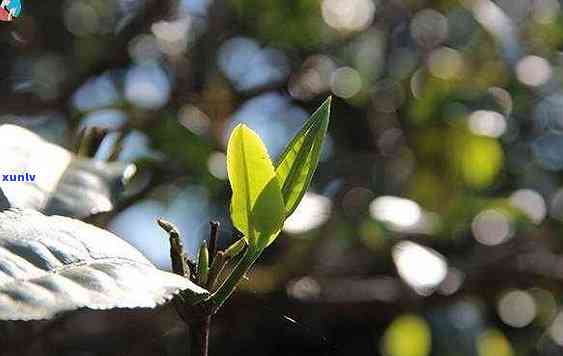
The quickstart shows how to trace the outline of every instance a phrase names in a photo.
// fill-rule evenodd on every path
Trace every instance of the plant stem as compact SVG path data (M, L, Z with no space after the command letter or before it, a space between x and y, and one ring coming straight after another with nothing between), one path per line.
M185 253L183 249L183 246L178 229L171 223L161 218L158 218L157 222L161 228L165 230L169 234L170 250L170 255L172 264L172 268L173 272L181 276L185 277L190 278L190 271L187 266L185 258Z
M220 223L217 221L210 221L210 235L208 247L209 255L209 264L211 265L218 251L217 246L218 241L219 237L219 233Z
M200 319L195 320L189 324L190 356L208 356L209 342L209 336L211 320L211 316L206 316Z
M229 276L217 290L216 292L211 295L210 300L212 304L213 311L217 311L221 307L234 291L244 275L254 263L261 253L261 251L256 252L248 248L240 261L236 266Z

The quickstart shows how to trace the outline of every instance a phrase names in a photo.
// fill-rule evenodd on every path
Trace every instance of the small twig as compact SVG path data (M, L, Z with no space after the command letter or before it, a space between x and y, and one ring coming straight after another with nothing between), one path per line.
M188 256L184 256L184 260L187 266L190 273L190 279L195 282L197 282L197 266Z
M189 278L190 276L190 271L188 267L186 262L185 255L179 233L176 227L173 224L161 218L157 220L157 222L161 228L165 230L169 234L170 248L170 255L172 263L172 268L173 272L184 277Z
M230 246L224 251L218 251L212 264L211 264L206 288L210 291L214 291L221 275L226 266L230 263L235 267L241 261L245 254L240 254L246 249L246 241L243 237Z
M79 137L78 143L77 154L80 157L93 157L98 149L101 142L106 134L106 130L96 127L88 127L80 132Z
M210 221L210 235L208 247L209 253L209 260L210 264L212 264L218 249L217 245L219 236L219 232L220 224L218 221Z
M223 253L217 254L217 245L219 226L219 222L210 222L210 232L209 247L204 240L199 250L197 268L197 281L199 285L205 287L214 284L217 274L217 264L223 258L215 256L223 256ZM190 323L190 356L208 356L210 325L212 312Z
M117 161L123 149L123 144L126 137L126 132L120 131L119 133L118 131L118 136L112 147L111 151L107 159L107 161L111 162L113 161Z

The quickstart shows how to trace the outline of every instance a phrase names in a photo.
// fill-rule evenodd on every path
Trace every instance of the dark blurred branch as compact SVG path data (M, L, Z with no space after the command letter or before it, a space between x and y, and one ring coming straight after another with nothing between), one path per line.
M195 322L191 323L189 327L190 349L190 356L208 356L209 342L210 323L211 317L205 317Z
M38 114L50 111L62 111L68 113L69 102L75 92L87 81L109 70L126 66L130 63L128 44L135 36L148 30L153 23L167 17L172 13L176 0L145 0L143 6L113 38L104 50L105 56L88 68L73 76L61 86L58 96L51 100L44 100L29 92L16 92L9 95L3 95L0 99L0 114L16 114L29 115Z

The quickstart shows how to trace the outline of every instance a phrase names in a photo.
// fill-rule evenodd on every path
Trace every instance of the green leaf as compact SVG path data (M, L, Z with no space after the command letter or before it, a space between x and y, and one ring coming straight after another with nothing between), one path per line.
M31 320L50 319L60 314L79 309L154 308L179 294L188 304L196 304L209 296L209 292L179 275L159 270L136 249L112 233L76 219L58 216L48 216L36 211L25 209L7 209L0 212L0 276L0 320Z
M309 186L318 164L323 141L326 134L329 122L331 101L330 96L317 110L305 124L298 134L294 137L280 157L276 169L276 175L281 186L283 197L284 198L287 216L291 215L303 197Z
M0 188L3 192L0 196L4 196L0 208L13 207L37 210L49 215L60 215L78 218L84 218L94 214L108 212L114 209L124 188L124 184L135 171L135 165L122 162L102 162L97 160L78 157L65 149L46 141L41 137L25 128L9 124L0 124L0 151L10 159L0 159L0 172L20 175L28 173L39 174L34 181L21 182L14 184L7 182L0 182Z
M249 244L250 248L256 251L267 247L279 233L282 227L285 216L284 204L280 186L276 177L273 165L266 148L257 134L241 123L235 128L230 137L227 149L227 170L233 194L231 202L231 218L235 227L243 233Z

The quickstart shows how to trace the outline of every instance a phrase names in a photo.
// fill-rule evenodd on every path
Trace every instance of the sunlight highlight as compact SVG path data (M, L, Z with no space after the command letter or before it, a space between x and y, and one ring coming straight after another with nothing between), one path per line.
M468 119L468 125L471 132L477 135L486 136L490 137L497 138L503 135L507 128L506 121L504 115L494 111L486 110L477 110L470 115Z
M546 216L547 212L547 209L545 201L541 194L533 190L527 189L521 189L511 194L510 201L511 205L522 211L527 217L535 223L538 224L542 222Z
M313 193L307 192L291 216L287 218L284 224L283 231L292 234L302 234L319 227L325 223L330 216L332 205L331 200L321 195Z
M418 204L412 200L390 196L383 196L374 200L370 205L370 213L372 217L378 220L389 223L398 228L407 228L412 227L421 221L422 215L422 210Z
M520 290L513 290L503 295L500 299L497 305L498 313L502 321L506 324L516 328L521 328L527 326L535 319L537 311L535 300L528 292Z
M401 278L419 294L426 296L431 294L434 290L446 277L448 270L447 262L442 255L431 249L409 241L403 241L394 246L392 252L392 257Z
M473 221L471 227L476 240L481 243L488 246L492 246L500 244L512 237L513 231L511 222L508 216L502 212L494 209L489 209L483 211L476 216Z
M552 70L550 64L543 58L536 56L527 56L522 59L517 63L516 70L517 77L519 81L526 85L534 87L539 86L544 84L551 78L552 74Z
M337 0L324 0L321 5L323 20L331 27L340 31L359 31L368 27L373 20L375 9L374 1L370 0L349 0L345 1Z

